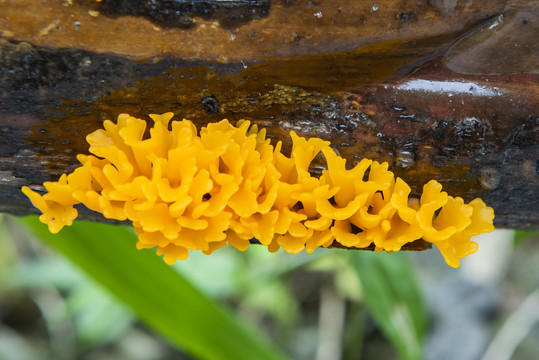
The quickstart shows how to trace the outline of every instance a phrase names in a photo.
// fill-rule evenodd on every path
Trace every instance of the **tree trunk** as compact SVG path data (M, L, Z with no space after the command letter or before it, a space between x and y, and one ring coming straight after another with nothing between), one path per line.
M20 1L0 2L0 85L0 211L20 215L37 212L19 189L25 184L39 190L44 181L54 181L77 166L75 155L88 152L84 137L124 111L140 118L150 113L174 112L177 119L188 118L200 126L222 119L249 119L267 129L269 136L290 146L289 131L330 140L334 148L353 165L364 157L389 162L391 170L410 184L416 197L427 180L437 179L450 195L463 197L467 202L478 196L495 209L497 226L522 229L539 228L539 110L538 7L535 2L517 1L458 2L450 7L445 1L379 1L375 4L342 0L314 2L286 1L202 1L196 6L187 1L157 1L146 9L133 0L87 1ZM82 211L81 217L98 219L88 211Z

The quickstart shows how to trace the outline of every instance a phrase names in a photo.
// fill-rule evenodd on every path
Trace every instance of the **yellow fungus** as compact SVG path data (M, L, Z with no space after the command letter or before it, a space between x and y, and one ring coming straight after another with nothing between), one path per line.
M317 138L305 139L291 132L293 147L289 158L281 152L281 141L273 147L264 132L243 119L234 126L226 120L210 124L198 133L195 125L188 120L173 121L169 129L172 112L150 116L154 123L148 138L144 138L147 122L124 113L119 116L116 124L108 120L104 122L104 128L86 136L92 155L78 155L81 166L69 175L64 174L57 182L45 182L46 194L41 195L25 186L21 190L42 213L40 219L55 234L79 215L73 205L81 203L111 219L130 220L138 237L137 248L155 248L168 264L187 259L190 250L200 250L207 254L228 244L244 252L254 237L273 253L281 247L291 254L306 250L310 254L318 247L328 247L335 241L345 247L365 248L373 245L376 251L398 251L405 244L422 238L438 247L449 266L459 267L459 259L477 251L477 245L470 237L493 230L494 211L478 198L465 205L462 198L449 196L434 179L425 185L420 199L409 198L411 187L387 169L389 164L363 159L351 170L346 170L346 160L337 155L328 142ZM311 163L322 152L328 166L319 178L308 172Z

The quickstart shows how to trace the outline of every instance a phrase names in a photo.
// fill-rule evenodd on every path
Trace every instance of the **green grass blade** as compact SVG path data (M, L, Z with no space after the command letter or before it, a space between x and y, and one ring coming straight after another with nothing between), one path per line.
M361 280L365 301L374 318L399 355L402 360L416 360L422 358L422 339L425 329L427 317L421 293L411 265L403 253L381 254L366 252L350 252L351 261Z
M515 230L514 235L513 242L514 246L517 246L529 239L536 237L539 237L539 231L533 230Z
M180 348L202 359L284 359L283 355L266 343L263 336L243 324L198 291L180 275L167 265L150 250L136 250L134 237L125 227L79 221L70 227L66 227L57 235L50 234L46 226L40 223L35 215L20 220L34 233L45 242L65 255L122 301L134 310L140 318Z

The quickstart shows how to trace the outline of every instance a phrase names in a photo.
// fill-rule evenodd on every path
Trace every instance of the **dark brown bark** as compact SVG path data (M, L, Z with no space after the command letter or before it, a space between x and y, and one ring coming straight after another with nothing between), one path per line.
M259 40L214 45L232 30L219 23L211 34L202 32L201 24L211 25L211 19L199 18L193 26L162 29L163 37L181 36L211 45L204 47L164 45L159 53L152 37L143 32L114 51L98 42L96 29L82 35L65 25L56 34L39 36L37 25L26 25L15 18L14 9L5 3L0 24L11 31L0 40L0 211L21 215L36 212L19 188L26 184L38 189L44 181L54 180L76 166L75 154L88 152L85 135L101 127L104 119L115 119L122 111L147 119L146 114L173 111L178 119L189 118L199 126L222 119L249 119L267 129L269 136L290 146L288 131L328 139L351 166L363 157L389 162L390 168L412 186L414 196L420 194L422 185L431 179L438 179L450 195L463 197L467 201L479 196L495 209L497 226L526 229L539 228L539 67L537 63L537 5L499 1L487 12L479 4L450 11L434 0L431 5L409 5L405 12L392 2L379 2L377 11L342 1L330 2L343 13L343 20L325 5L305 17L300 2L273 1L267 15L247 20L232 31L238 41L248 31L258 31ZM94 25L105 32L106 27L129 21L142 27L157 26L154 19L101 14ZM364 33L355 28L350 13L378 16L388 21L383 27L378 20L356 18ZM297 14L298 22L276 23L275 15L284 12ZM67 16L64 10L53 4L44 10L44 17ZM96 4L88 2L67 9L81 16ZM303 36L293 48L282 39L303 29ZM18 9L20 20L31 16L31 11ZM317 21L316 11L322 11L322 22L305 26ZM277 33L272 39L263 29ZM92 219L88 211L81 216Z

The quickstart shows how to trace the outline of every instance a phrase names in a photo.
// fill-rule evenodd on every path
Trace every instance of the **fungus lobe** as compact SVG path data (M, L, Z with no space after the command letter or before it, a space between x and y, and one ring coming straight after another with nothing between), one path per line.
M351 169L346 169L346 160L337 155L328 142L318 138L305 139L291 132L293 147L289 157L281 152L282 142L272 146L264 131L242 119L234 126L226 119L198 130L190 120L170 122L174 114L169 112L161 115L150 114L154 124L145 139L146 121L121 113L116 123L106 119L103 128L87 136L91 155L77 155L81 165L70 174L61 176L58 182L44 182L47 193L41 195L25 186L22 190L42 213L40 219L55 234L79 215L73 206L80 203L110 219L130 220L138 237L137 248L155 248L168 264L188 258L190 250L202 250L206 255L227 244L244 251L254 237L272 253L282 247L288 253L312 252L318 247L328 247L335 241L348 248L362 248L373 245L376 251L398 251L405 244L422 238L438 247L448 264L454 268L460 265L459 259L477 251L477 244L471 240L472 236L492 231L494 212L479 198L465 204L462 198L449 196L437 181L432 180L425 185L420 199L409 198L410 187L388 169L388 164L364 159ZM325 158L328 168L318 177L312 176L308 167L320 152Z

